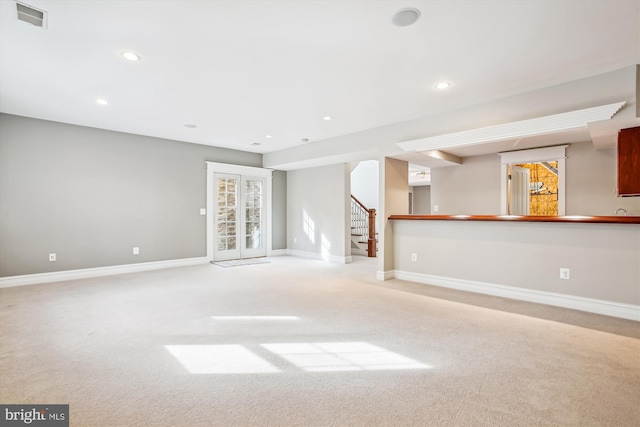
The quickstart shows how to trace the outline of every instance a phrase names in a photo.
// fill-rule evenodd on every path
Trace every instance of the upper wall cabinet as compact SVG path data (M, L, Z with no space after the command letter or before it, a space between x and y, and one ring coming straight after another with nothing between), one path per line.
M618 136L618 196L640 196L640 127L634 127L620 130Z

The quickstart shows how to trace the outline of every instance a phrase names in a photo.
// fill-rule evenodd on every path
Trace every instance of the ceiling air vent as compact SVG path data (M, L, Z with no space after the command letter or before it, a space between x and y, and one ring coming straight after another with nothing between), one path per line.
M33 7L20 2L16 2L17 10L17 16L19 20L26 22L37 27L46 28L47 20L47 12L37 9Z

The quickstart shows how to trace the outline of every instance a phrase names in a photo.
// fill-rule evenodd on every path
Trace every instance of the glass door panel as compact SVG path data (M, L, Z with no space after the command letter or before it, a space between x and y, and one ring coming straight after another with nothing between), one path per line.
M214 244L214 260L221 260L240 258L240 249L237 244L238 240L238 208L240 185L240 176L236 175L231 175L215 174L216 210L214 231L215 235Z
M243 247L243 257L253 257L266 256L265 233L265 222L264 207L265 209L264 195L266 183L264 178L256 177L247 177L243 176L242 181L243 195L242 193L243 207L243 222L244 226Z

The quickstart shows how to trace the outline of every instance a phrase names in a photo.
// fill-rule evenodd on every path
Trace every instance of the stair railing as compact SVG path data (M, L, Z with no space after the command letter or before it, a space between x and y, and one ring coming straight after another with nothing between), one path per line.
M377 248L376 245L377 240L376 235L375 224L376 210L367 208L364 204L359 201L355 196L351 195L351 234L362 236L367 238L367 253L368 257L376 257Z

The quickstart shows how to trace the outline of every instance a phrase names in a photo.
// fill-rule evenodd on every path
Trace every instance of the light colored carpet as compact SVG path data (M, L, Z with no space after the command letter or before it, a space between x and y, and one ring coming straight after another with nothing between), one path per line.
M535 316L536 304L514 303L522 312L522 304L529 306L527 315L483 305L482 300L453 292L431 296L405 281L377 282L375 260L355 256L353 265L340 265L281 256L249 269L216 268L206 265L57 283L0 289L0 401L4 403L70 403L71 426L577 426L637 426L640 419L640 340L621 332L638 329L636 322L582 314L572 317L570 310L553 309L573 319L587 316L610 333ZM472 298L470 304L454 300ZM498 301L506 309L509 301Z

